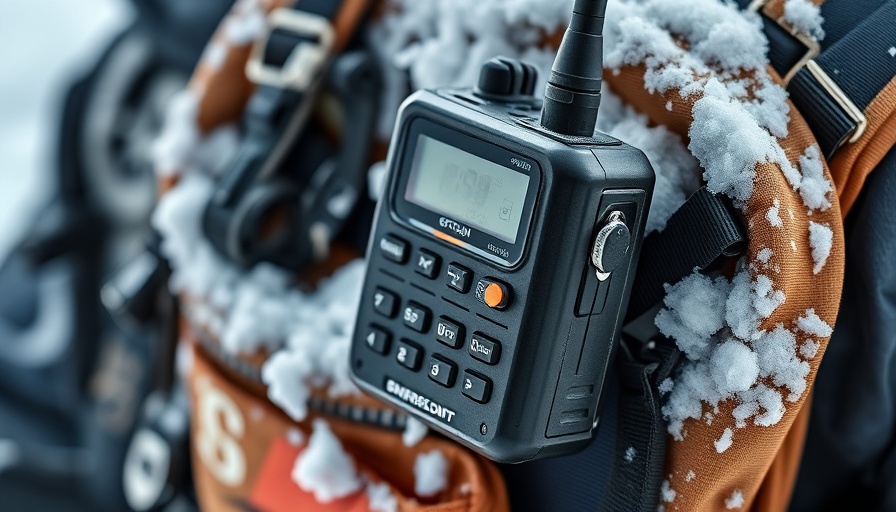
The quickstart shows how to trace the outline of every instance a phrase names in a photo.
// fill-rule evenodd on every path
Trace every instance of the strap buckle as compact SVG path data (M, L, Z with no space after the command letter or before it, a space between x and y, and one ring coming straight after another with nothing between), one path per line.
M800 69L802 69L809 62L819 56L821 52L821 48L817 39L806 34L798 32L781 17L772 20L806 47L807 51L801 59L787 72L783 78L785 88ZM747 8L747 11L765 15L763 8L772 0L753 0ZM769 15L768 19L773 19Z
M847 95L830 77L818 63L813 58L806 63L805 67L826 92L855 123L855 128L848 140L849 143L854 143L859 140L866 130L868 123L866 116Z
M306 91L319 76L332 52L335 41L335 30L328 20L321 16L291 9L281 8L273 11L269 14L264 32L261 37L254 45L246 66L246 73L249 79L257 84L300 91ZM282 66L271 65L265 62L265 53L272 34L276 30L284 30L308 40L297 45Z
M807 52L786 74L783 78L785 89L797 73L804 68L808 70L818 84L827 94L856 125L848 141L850 143L854 143L859 140L864 133L868 124L866 116L815 60L822 53L818 40L808 35L796 32L793 28L781 18L773 19L782 28L801 43L807 47ZM753 0L747 8L748 12L755 12L765 16L763 9L772 0Z

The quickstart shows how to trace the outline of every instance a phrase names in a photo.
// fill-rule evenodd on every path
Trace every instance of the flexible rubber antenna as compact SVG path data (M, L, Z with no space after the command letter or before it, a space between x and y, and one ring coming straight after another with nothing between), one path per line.
M607 0L576 0L570 24L566 31L553 65L551 75L546 88L541 120L542 127L554 132L567 135L589 137L594 134L600 102L603 64L603 41L602 36Z

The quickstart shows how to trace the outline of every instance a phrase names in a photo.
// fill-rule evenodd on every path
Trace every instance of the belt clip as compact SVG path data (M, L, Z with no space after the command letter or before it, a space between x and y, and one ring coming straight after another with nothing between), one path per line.
M282 89L290 89L302 92L308 89L319 76L332 52L335 41L335 31L329 20L321 16L286 8L281 8L273 11L268 15L264 32L259 40L254 44L246 68L247 77L258 85L264 85ZM265 62L265 53L272 34L276 30L286 31L308 40L297 45L282 66L272 65Z
M807 47L807 52L783 78L785 89L794 76L804 67L810 72L817 82L825 91L855 123L856 127L848 142L853 143L860 139L867 127L868 122L866 116L832 79L814 59L820 55L821 48L818 40L808 35L796 32L793 28L781 18L776 18L775 22L800 42ZM764 15L764 7L772 0L753 0L746 10Z

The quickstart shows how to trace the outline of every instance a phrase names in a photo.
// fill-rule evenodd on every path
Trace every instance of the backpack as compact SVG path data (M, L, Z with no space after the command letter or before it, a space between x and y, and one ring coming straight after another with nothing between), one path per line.
M188 370L195 485L201 507L210 510L317 508L321 509L432 510L579 509L585 508L690 510L787 509L799 470L810 411L809 397L841 305L845 255L843 223L869 176L894 145L894 61L886 46L896 3L778 1L726 4L705 0L611 2L607 13L605 79L612 93L604 102L600 128L645 150L658 173L639 276L657 277L633 301L646 303L640 329L624 336L630 343L600 431L589 449L572 456L502 468L438 436L426 436L422 425L356 392L346 377L346 352L363 264L347 263L362 253L332 237L325 257L291 273L264 262L239 270L203 239L202 207L215 192L215 168L196 156L216 152L215 142L248 104L253 86L242 69L265 52L279 25L262 21L289 2L240 2L219 30L169 122L168 138L188 141L159 165L163 196L153 222L165 238L161 249L173 267L171 285L181 303L182 368ZM470 84L480 63L497 53L517 55L546 69L570 6L536 2L399 2L374 9L366 43L382 58L402 63L408 73L384 65L381 136L389 136L390 114L407 90L406 76L414 88ZM714 223L690 216L688 206L708 197L728 196L746 232L746 252L718 250L697 262L686 242L714 239ZM333 56L349 46L368 4L347 2L326 14L335 29ZM366 192L376 196L383 166L372 167ZM320 9L315 2L299 2L295 9ZM325 128L340 124L321 114Z

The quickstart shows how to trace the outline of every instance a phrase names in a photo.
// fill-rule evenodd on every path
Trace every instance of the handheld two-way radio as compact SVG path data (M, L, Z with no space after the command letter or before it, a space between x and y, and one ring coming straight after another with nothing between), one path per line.
M368 252L368 268L351 353L351 370L362 389L412 414L440 432L499 462L518 462L575 451L589 442L599 421L603 385L620 333L656 176L642 152L594 130L600 99L602 64L602 31L606 0L577 0L572 18L552 70L543 105L533 95L536 73L533 67L501 57L484 65L477 89L418 91L403 105L390 150L388 184L378 209Z

